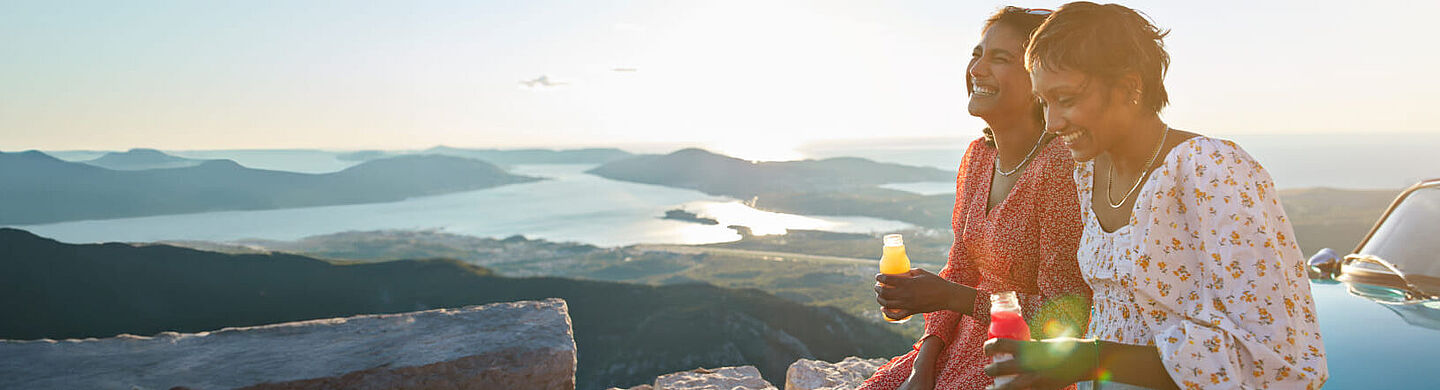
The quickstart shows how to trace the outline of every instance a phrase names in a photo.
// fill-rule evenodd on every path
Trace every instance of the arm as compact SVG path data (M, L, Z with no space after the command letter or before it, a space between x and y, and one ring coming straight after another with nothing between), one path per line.
M1163 172L1176 183L1155 202L1149 236L1161 244L1148 247L1156 264L1136 263L1136 301L1150 316L1155 344L1169 374L1184 387L1319 388L1327 377L1326 362L1301 254L1268 174L1249 155L1229 141L1207 139L1178 146L1193 148L1173 172Z
M1005 339L988 340L983 351L986 355L1009 353L1015 355L1015 359L985 366L985 375L996 376L1019 374L1012 382L997 389L1024 389L1028 388L1049 389L1061 388L1077 382L1100 379L1108 381L1121 382L1153 389L1179 389L1168 373L1156 347L1063 337L1037 341L1020 341Z
M978 271L965 265L964 247L966 219L967 211L964 207L970 191L976 191L966 184L971 164L971 159L978 155L978 149L984 146L984 139L977 139L969 145L957 173L956 197L952 212L952 228L955 238L948 255L946 265L940 272L940 278L954 283L959 286L973 286L978 282L979 276ZM988 306L988 299L980 299L973 289L956 289L957 293L945 299L947 309L934 311L925 314L925 332L921 342L934 337L938 338L943 342L942 346L952 344L958 331L960 316L978 312L980 301L984 300L984 304ZM983 312L989 312L987 307Z
M1077 258L1078 245L1083 229L1076 186L1073 176L1074 163L1066 158L1047 161L1042 190L1044 194L1036 210L1040 228L1039 243L1040 262L1036 277L1038 294L1018 294L1024 306L1035 339L1059 337L1078 337L1087 333L1091 305L1092 291L1081 274Z

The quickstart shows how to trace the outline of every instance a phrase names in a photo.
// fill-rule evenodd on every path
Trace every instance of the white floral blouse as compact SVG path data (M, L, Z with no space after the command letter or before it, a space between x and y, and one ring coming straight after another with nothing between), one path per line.
M1081 272L1095 293L1089 327L1089 337L1120 343L1156 346L1171 377L1182 388L1320 388L1328 376L1325 353L1318 328L1315 308L1300 251L1269 174L1249 155L1231 141L1196 136L1173 148L1143 186L1128 224L1113 232L1103 231L1090 206L1093 192L1093 163L1078 164L1075 175L1084 225L1078 256Z

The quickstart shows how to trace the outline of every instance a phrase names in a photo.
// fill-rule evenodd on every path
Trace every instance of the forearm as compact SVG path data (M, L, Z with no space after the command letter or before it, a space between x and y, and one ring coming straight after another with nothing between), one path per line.
M922 372L930 374L934 373L938 359L946 346L945 341L938 337L930 336L924 338L918 351L913 366L913 370L917 372Z
M1157 389L1178 389L1166 368L1157 348L1153 346L1145 346L1099 341L1098 348L1097 372L1102 373L1102 377L1106 380Z

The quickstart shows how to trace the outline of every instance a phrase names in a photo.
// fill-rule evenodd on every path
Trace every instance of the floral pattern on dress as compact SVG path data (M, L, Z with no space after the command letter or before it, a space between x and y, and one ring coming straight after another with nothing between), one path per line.
M1156 346L1171 377L1182 388L1320 388L1329 375L1303 258L1270 177L1260 164L1231 141L1195 136L1172 149L1141 190L1128 224L1111 233L1103 230L1090 207L1081 207L1084 231L1078 254L1081 270L1094 292L1094 304L1089 327L1091 337L1118 343ZM1081 205L1092 205L1093 162L1078 165L1075 175Z
M936 362L936 389L981 389L994 382L981 371L991 360L982 354L981 345L988 337L989 315L989 292L1016 291L1034 338L1083 335L1088 321L1090 290L1081 276L1075 256L1082 228L1072 174L1075 165L1063 143L1051 141L1021 173L1007 198L987 212L986 208L997 150L982 138L970 143L957 175L956 203L952 211L952 227L956 237L940 277L979 289L974 305L978 318L946 310L924 314L926 337L938 337L946 343ZM909 376L918 350L918 341L910 353L892 359L862 385L860 389L895 389Z

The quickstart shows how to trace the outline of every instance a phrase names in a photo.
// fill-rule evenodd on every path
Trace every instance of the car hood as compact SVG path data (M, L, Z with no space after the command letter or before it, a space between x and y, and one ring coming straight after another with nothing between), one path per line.
M1325 348L1330 376L1325 388L1343 389L1356 388L1418 389L1433 388L1436 373L1416 369L1417 365L1429 365L1440 352L1440 300L1404 305L1383 304L1349 292L1347 283L1311 283Z

